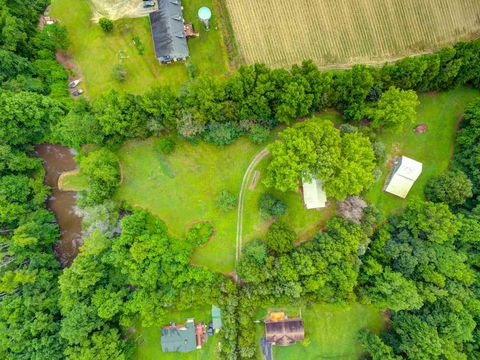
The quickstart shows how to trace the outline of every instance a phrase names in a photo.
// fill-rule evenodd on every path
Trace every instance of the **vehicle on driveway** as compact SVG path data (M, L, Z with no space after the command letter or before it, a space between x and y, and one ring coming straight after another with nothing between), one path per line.
M77 89L73 91L72 94L74 96L78 96L84 93L84 90L82 89Z
M155 5L155 1L143 1L143 8L147 8L154 7Z
M70 88L71 89L76 87L81 81L81 79L77 79L72 81L68 84L68 88Z

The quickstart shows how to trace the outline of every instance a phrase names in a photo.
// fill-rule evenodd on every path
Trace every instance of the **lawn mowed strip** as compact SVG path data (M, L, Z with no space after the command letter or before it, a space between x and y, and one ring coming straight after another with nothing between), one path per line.
M87 90L88 97L96 97L111 89L118 89L133 93L142 93L155 86L168 85L177 88L188 79L186 63L178 63L167 65L160 65L155 57L149 21L149 17L121 19L114 22L114 30L110 33L105 33L101 30L100 26L92 21L92 9L89 1L85 0L72 1L68 0L52 0L50 15L60 20L61 25L66 26L71 40L70 52L81 73L73 76L82 76L85 82L80 85ZM212 1L193 0L184 3L184 18L188 21L193 21L196 31L200 32L200 36L189 40L190 57L188 61L192 70L197 74L211 74L223 77L229 71L228 60L220 29L217 28L215 13L212 19L211 31L206 32L197 19L196 12L201 5L213 6ZM128 71L126 80L122 82L117 81L112 74L113 65L122 63ZM134 36L145 49L141 55L134 43Z
M433 176L441 173L448 168L453 151L456 135L456 130L466 105L479 95L479 91L469 88L461 88L433 94L419 94L420 105L417 112L417 124L426 124L428 128L425 133L416 133L413 126L407 127L403 130L386 130L380 134L379 139L385 144L387 153L387 162L382 168L382 175L366 194L366 199L373 203L387 214L399 210L404 207L409 200L424 199L424 188L428 180ZM423 171L409 193L406 199L402 199L382 191L386 179L390 172L392 161L397 157L402 155L407 156L423 163Z
M359 358L363 351L358 339L358 332L363 328L367 328L374 332L378 333L384 328L385 320L379 309L355 303L351 305L329 304L316 304L305 306L268 307L269 310L285 311L290 318L301 316L304 320L306 342L287 347L273 346L273 359L278 360L303 359L301 360L336 359L353 360ZM256 326L258 344L260 344L260 336L264 336L264 327L263 323ZM268 311L265 307L257 312L257 319L265 319ZM257 359L262 359L260 350Z

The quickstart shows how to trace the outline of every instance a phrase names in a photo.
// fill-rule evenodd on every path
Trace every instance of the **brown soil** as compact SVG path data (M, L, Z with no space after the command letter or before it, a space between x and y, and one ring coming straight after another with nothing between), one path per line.
M252 179L251 183L249 187L249 190L252 191L254 190L256 186L260 176L260 172L259 171L255 171L253 176Z
M92 21L98 21L102 17L106 17L112 20L116 20L127 17L132 18L147 16L151 12L156 10L157 6L152 7L150 8L144 9L142 5L143 1L141 0L90 0L93 7L93 14Z
M68 51L58 50L55 55L57 62L63 65L66 70L68 74L68 81L70 82L76 79L83 79L82 74L78 66L74 62L71 55ZM86 90L82 87L83 83L80 83L77 88L82 88ZM68 89L71 94L75 89Z
M417 125L414 130L417 133L425 133L428 129L428 128L427 124L419 124L421 125Z

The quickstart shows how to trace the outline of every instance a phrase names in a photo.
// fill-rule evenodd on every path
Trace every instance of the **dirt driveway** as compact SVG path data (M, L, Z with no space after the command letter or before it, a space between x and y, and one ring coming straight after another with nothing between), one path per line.
M130 18L147 16L151 12L157 9L157 1L154 2L156 3L155 7L144 9L142 0L90 0L93 7L93 20L96 21L102 17L106 17L112 20L116 20L121 18L130 17Z

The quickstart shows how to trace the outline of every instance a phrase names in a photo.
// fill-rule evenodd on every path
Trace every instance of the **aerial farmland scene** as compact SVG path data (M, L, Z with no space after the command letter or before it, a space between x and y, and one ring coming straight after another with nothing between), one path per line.
M74 0L0 1L0 359L69 360L480 360L480 1L476 0Z

